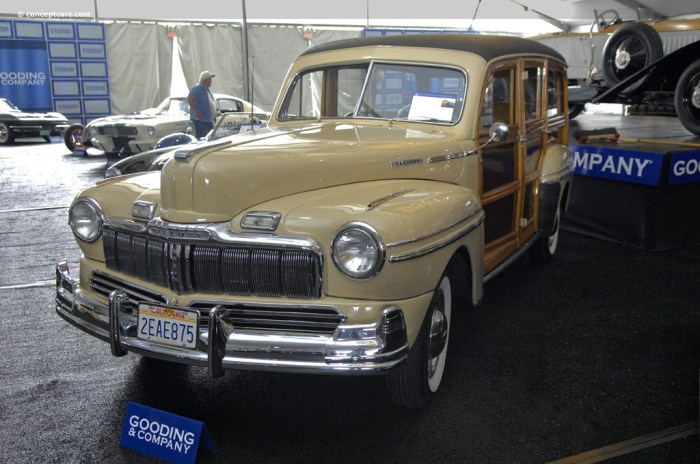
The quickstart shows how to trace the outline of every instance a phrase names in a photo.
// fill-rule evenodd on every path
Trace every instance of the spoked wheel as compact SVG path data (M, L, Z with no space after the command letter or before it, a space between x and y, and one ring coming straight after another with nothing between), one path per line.
M387 386L392 400L399 405L410 408L422 408L428 405L439 388L443 378L448 345L453 303L451 281L449 275L445 274L441 279L440 283L434 293L429 309L415 343L409 352L408 359L398 368L387 375Z
M614 32L605 45L603 52L603 71L606 84L611 88L663 56L663 46L659 35L651 26L641 23L630 23L622 26ZM624 89L624 93L629 93L641 86L645 81L647 77L640 77L637 81Z
M674 103L677 116L686 129L695 134L700 136L700 60L697 60L688 66L679 79L674 94Z

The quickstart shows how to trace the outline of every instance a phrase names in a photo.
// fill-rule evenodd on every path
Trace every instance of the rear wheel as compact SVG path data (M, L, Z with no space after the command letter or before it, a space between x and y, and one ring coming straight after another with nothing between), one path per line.
M606 85L613 87L633 74L657 60L663 56L663 45L657 32L649 25L642 23L630 23L622 26L615 31L606 43L603 52L603 72ZM624 89L623 93L629 93L641 86L645 81L647 77L640 77L636 82Z
M555 214L554 223L552 229L548 231L544 231L532 246L529 251L531 257L533 261L542 263L550 261L556 252L558 246L558 242L560 229L560 222L561 208L557 206L557 210Z
M422 408L428 405L437 391L442 381L444 371L449 338L449 331L452 318L452 287L449 274L445 274L441 279L432 299L424 321L415 343L409 352L408 359L398 368L387 375L387 386L392 400L399 405L410 408Z
M9 127L6 123L0 122L0 145L13 143L14 139L14 135Z
M679 79L675 89L674 98L674 104L677 116L685 128L696 135L700 135L700 60L696 60L687 67Z

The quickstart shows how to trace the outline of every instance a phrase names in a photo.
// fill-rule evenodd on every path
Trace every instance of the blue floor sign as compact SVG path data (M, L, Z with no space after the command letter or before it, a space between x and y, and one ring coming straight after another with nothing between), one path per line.
M129 401L127 409L120 442L122 446L144 453L169 462L178 463L194 463L199 445L213 452L214 447L205 425L201 422Z

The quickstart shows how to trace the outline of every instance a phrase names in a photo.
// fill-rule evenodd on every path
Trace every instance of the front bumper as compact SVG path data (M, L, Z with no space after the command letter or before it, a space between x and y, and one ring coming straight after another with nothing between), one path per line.
M290 372L344 373L363 374L380 373L396 366L406 358L408 351L407 330L402 309L397 305L387 305L376 322L368 324L339 324L332 335L299 334L276 332L239 331L227 321L227 309L222 306L215 306L209 311L208 322L200 324L196 350L165 345L137 338L137 315L123 310L123 302L128 298L122 290L114 290L110 295L108 305L87 296L79 289L78 280L70 275L68 264L64 260L56 267L56 312L60 317L89 334L109 343L113 356L122 356L130 352L169 361L207 367L211 376L218 377L229 369L248 369Z

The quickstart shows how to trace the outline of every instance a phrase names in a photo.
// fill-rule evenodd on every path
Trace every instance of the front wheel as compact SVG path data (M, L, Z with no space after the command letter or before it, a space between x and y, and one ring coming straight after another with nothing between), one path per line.
M676 86L674 94L674 104L677 116L685 128L696 135L700 135L700 60L696 60L687 67L680 77Z
M6 123L0 122L0 145L9 144L14 141L14 134Z
M433 398L441 383L443 377L448 346L450 325L452 318L452 288L449 274L444 274L439 284L433 295L429 308L417 338L409 353L408 358L400 367L388 374L386 378L388 390L393 401L398 405L410 408L422 408L428 405Z

